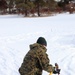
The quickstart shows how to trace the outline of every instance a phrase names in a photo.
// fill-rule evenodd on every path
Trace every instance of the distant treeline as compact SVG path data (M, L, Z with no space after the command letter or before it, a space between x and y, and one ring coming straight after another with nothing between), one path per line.
M26 16L30 15L28 14L33 14L34 16L34 13L37 13L38 16L41 16L41 14L51 14L51 12L56 12L54 13L59 12L59 13L65 11L70 11L68 12L73 13L75 10L75 1L73 0L62 0L58 1L52 0L0 0L0 14L8 14L6 13L11 14L24 14Z

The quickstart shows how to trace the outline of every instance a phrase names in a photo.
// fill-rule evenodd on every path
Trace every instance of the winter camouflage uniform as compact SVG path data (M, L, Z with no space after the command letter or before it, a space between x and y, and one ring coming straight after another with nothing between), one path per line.
M20 75L42 75L42 70L44 70L48 72L52 72L54 68L53 69L52 65L49 65L49 61L48 56L46 53L46 49L43 45L36 43L32 45L30 45L30 49L28 53L26 55L20 68L19 69Z

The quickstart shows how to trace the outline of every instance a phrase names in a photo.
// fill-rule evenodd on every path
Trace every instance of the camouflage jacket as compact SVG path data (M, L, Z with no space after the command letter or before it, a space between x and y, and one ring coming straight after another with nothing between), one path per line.
M53 70L53 69L52 65L49 65L49 61L48 56L46 53L47 50L44 46L37 43L36 43L32 45L30 45L30 49L28 53L26 55L20 68L19 69L20 75L42 75L42 70L44 70L48 72L52 72Z

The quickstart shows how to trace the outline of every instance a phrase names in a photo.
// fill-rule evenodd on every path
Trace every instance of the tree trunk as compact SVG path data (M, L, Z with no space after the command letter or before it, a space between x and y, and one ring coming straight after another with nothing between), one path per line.
M25 10L25 16L27 16L28 15L27 10L26 8Z
M38 1L37 10L38 16L40 16L40 6Z

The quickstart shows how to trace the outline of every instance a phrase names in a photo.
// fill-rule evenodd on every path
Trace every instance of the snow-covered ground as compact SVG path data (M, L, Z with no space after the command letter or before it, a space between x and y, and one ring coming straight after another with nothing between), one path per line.
M21 16L15 15L0 15L0 75L20 75L18 71L19 67L20 67L22 62L23 62L23 59L25 55L28 51L29 49L29 45L35 43L38 38L39 37L41 36L46 38L48 46L47 47L47 52L51 61L51 65L52 63L53 65L57 62L59 65L61 69L61 74L59 75L74 75L75 73L75 14L70 14L66 13L68 14L61 14L49 17L42 17L36 18L38 17L32 18L24 18L24 17L20 15ZM43 74L44 75L48 75L50 74L44 71Z

